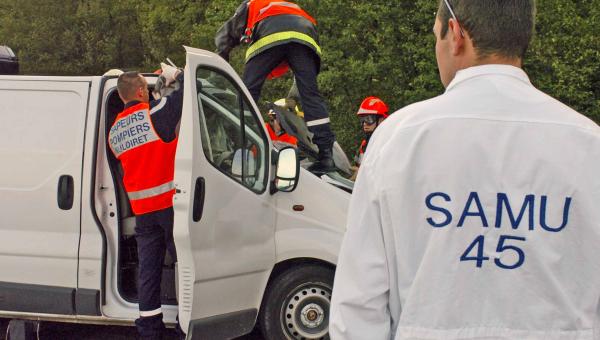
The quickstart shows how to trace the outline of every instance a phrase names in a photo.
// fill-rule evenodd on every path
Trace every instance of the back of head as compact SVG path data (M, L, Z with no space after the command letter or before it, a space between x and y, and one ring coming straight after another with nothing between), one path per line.
M117 82L117 88L119 95L124 102L128 102L135 99L136 92L140 87L144 86L141 75L136 71L128 71L130 72L125 72L120 75Z
M517 58L522 59L528 48L534 32L535 10L535 0L448 0L448 3L452 8L460 25L469 35L480 59L488 57L493 55L512 59ZM445 38L448 28L448 21L452 16L444 0L440 0L438 16L442 23L441 36Z

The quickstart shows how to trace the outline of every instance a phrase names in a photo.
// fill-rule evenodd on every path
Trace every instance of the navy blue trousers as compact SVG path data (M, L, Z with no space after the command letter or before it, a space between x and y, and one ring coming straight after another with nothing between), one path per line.
M138 279L138 294L140 317L136 321L136 326L141 339L162 339L165 326L162 320L161 301L161 291L162 271L167 249L175 262L176 254L173 236L173 207L136 217L136 238L139 264Z
M319 71L319 64L318 57L312 49L302 44L293 42L272 47L255 56L246 63L243 76L243 80L255 102L258 103L261 91L265 81L272 70L284 61L288 63L296 79L305 121L310 132L314 134L312 142L322 148L331 148L335 138L328 121L329 116L325 102L318 89L317 78Z

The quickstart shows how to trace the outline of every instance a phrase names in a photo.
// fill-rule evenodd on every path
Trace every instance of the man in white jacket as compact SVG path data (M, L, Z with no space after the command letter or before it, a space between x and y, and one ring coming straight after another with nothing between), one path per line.
M357 180L349 211L347 231L341 248L333 292L330 320L331 339L526 339L531 340L600 339L600 126L535 88L521 68L522 60L533 33L535 0L442 0L434 28L438 66L446 92L441 96L409 106L392 115L374 134Z

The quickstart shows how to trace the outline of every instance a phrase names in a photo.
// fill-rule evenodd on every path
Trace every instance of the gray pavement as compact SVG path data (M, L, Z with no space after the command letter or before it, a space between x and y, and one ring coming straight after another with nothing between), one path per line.
M39 340L68 340L72 339L83 340L129 340L136 339L136 331L134 327L122 326L109 326L89 325L65 323L43 322L40 327L40 336ZM5 339L6 331L9 319L0 319L0 339ZM256 330L249 335L235 339L238 340L264 340ZM169 330L165 340L177 340L174 331Z

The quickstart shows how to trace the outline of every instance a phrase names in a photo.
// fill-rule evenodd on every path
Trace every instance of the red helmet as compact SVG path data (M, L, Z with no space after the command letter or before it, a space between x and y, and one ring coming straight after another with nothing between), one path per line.
M388 115L389 110L387 105L380 99L374 96L370 96L363 100L357 113L358 116L369 115L378 115L385 119Z

